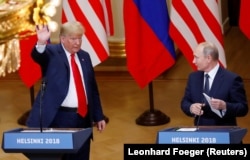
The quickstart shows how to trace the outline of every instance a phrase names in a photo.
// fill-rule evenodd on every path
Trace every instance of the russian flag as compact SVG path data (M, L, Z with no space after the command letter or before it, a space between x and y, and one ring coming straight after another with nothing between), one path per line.
M166 0L124 0L124 14L125 36L125 46L127 61L127 66L130 73L135 80L142 89L153 80L173 65L175 61L176 56L174 47L173 42L168 33L169 29L169 18Z
M240 5L240 11L239 22L239 26L242 32L246 35L249 40L250 38L250 18L249 20L250 12L249 10L250 2L249 0L241 0Z

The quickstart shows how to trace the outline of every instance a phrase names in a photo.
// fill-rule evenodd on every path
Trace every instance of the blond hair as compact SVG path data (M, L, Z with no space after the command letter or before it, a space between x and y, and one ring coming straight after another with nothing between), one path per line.
M85 29L81 23L77 21L70 21L68 22L67 22L63 24L62 25L60 31L60 36L66 36L72 34L77 34L81 35L84 34L85 30Z

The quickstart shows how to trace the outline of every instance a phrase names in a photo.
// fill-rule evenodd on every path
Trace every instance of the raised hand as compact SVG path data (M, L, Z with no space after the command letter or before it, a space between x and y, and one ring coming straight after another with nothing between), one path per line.
M49 30L47 25L37 25L36 28L37 37L38 39L37 44L43 45L46 44L50 37L51 33L51 31Z

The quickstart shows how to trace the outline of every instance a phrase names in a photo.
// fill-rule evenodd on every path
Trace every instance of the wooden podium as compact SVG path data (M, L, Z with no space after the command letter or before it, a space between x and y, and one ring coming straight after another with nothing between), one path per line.
M3 133L2 148L6 153L22 153L31 160L59 160L64 153L76 153L91 134L92 132L92 128L81 129L77 128L70 128L64 129L60 128L49 128L40 130L35 128L34 129L30 128L22 129L24 128L17 128Z
M200 126L199 128L193 127L177 127L169 128L159 131L157 135L157 140L156 140L158 144L239 144L241 143L243 138L247 132L247 128L242 128L235 126Z

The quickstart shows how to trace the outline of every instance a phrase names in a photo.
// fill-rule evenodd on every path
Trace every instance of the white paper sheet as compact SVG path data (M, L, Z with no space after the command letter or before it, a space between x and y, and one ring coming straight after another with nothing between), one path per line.
M66 130L61 129L63 130L55 129L43 129L42 132L47 132L45 133L54 132L69 132L72 133L77 131L75 130L68 130L64 129ZM41 131L39 130L26 129L21 131L22 132L33 133L37 133Z
M211 104L211 99L213 99L206 94L204 92L203 94L210 107L212 111L218 115L218 116L222 118L221 112L218 110L213 108Z
M196 131L198 129L196 128L180 128L175 131Z

